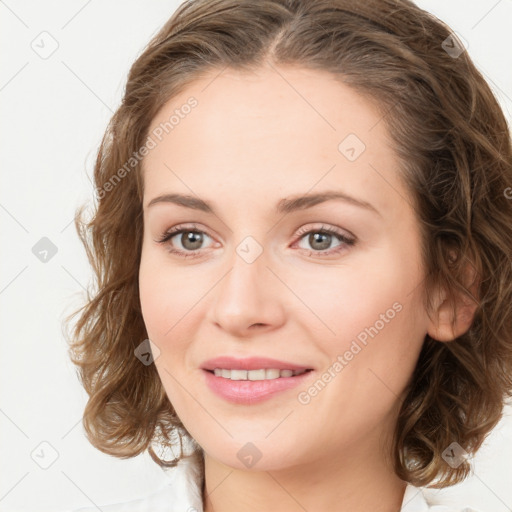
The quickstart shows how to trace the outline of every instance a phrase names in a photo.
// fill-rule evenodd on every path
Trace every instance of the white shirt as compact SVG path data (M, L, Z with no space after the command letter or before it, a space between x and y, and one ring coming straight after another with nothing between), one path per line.
M184 459L179 462L178 466L167 470L170 478L160 489L146 497L126 502L98 506L102 512L203 512L201 489L201 475L199 463L191 459ZM456 509L450 506L430 503L422 488L418 488L408 484L406 488L400 512L478 512L471 508ZM97 512L98 508L94 506L72 510L67 512Z

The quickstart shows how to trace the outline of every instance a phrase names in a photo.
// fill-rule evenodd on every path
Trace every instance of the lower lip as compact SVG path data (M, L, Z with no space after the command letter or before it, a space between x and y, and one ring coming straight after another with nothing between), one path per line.
M310 375L313 371L308 371L300 375L292 377L281 377L274 379L254 381L246 380L233 380L217 376L207 370L203 370L208 387L216 394L226 400L234 403L243 404L251 404L260 402L269 399L279 393L295 387L304 382Z

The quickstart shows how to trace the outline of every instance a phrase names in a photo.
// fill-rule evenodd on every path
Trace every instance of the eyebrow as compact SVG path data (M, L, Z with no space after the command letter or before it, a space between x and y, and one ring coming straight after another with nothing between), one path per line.
M281 199L277 204L275 210L276 214L287 214L294 211L307 209L330 200L338 200L367 210L381 216L380 212L372 205L367 202L337 191L326 191L326 192L294 196L290 198ZM188 208L198 210L217 215L214 208L210 202L201 199L190 195L185 195L173 193L171 194L165 194L154 198L148 203L147 208L159 203L171 203Z

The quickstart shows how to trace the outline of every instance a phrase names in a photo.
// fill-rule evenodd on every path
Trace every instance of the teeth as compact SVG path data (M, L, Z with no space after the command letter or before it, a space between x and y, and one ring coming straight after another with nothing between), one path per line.
M247 370L231 370L230 373L231 374L230 376L231 380L247 380Z
M266 370L264 369L260 369L258 370L253 370L247 371L247 376L248 380L256 381L257 380L265 380L266 378Z
M282 377L292 377L306 372L306 370L295 370L263 369L252 370L226 369L214 368L214 375L216 376L234 380L249 380L253 381L264 380L270 380Z
M265 380L280 378L280 370L278 369L266 369L265 372Z

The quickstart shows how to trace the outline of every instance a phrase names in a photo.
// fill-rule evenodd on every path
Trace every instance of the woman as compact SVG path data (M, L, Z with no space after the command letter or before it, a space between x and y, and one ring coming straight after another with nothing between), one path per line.
M101 510L228 511L232 510L321 511L448 511L429 502L420 487L444 487L461 481L469 474L469 459L500 419L504 402L512 388L511 298L512 152L507 124L496 100L457 37L444 24L409 1L212 0L184 2L130 69L123 102L113 117L101 145L95 167L97 209L89 223L77 212L76 224L97 277L97 291L80 312L71 343L71 355L90 398L84 414L84 427L93 446L116 457L132 457L147 450L158 464L172 469L173 481L153 497ZM154 450L175 448L168 461Z

